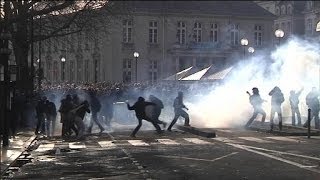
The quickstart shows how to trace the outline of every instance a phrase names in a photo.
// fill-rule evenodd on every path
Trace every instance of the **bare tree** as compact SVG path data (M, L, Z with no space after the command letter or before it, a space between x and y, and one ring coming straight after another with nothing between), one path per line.
M13 0L9 1L5 0L0 0L0 11L1 15L0 22L0 32L3 32L3 27L6 27L12 37L12 44L14 55L18 69L17 73L17 84L19 89L30 89L33 83L33 58L29 64L27 59L30 55L30 48L34 42L40 41L51 38L60 37L86 30L101 28L101 24L114 15L127 10L125 6L126 3L103 0L99 0L95 1L89 0L75 1L77 0L52 1L48 1L28 0L30 1ZM7 21L3 21L6 15Z

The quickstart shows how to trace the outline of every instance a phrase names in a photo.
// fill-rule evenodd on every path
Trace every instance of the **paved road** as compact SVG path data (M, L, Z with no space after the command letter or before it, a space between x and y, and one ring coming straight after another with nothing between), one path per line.
M79 142L72 140L63 140L59 138L44 139L38 142L40 146L32 152L33 162L23 166L19 172L14 174L12 178L35 179L112 179L237 179L277 179L281 180L288 179L297 179L320 180L320 138L316 138L273 136L269 134L237 129L218 129L216 138L204 138L180 131L166 132L159 136L153 131L139 131L137 138L129 138L130 132L118 132L107 134L88 136L85 141Z

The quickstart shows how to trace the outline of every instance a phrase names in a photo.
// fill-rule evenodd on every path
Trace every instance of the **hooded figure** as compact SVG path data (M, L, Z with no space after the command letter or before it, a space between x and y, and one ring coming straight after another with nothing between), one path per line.
M161 111L164 107L163 102L159 99L153 95L150 95L149 98L149 100L153 103L157 105L153 107L152 110L151 115L152 113L152 119L158 123L159 124L163 124L164 129L165 128L167 123L159 120L159 117L161 113Z
M316 129L320 129L319 114L320 109L319 98L318 100L319 95L319 91L314 87L313 87L311 92L308 93L306 97L306 104L307 104L309 109L311 109L311 113L310 122L314 117L315 123L315 127ZM308 122L307 120L303 126L306 127Z
M174 118L171 123L167 130L170 131L171 131L172 126L174 125L179 117L182 116L185 120L184 126L190 126L189 121L189 116L183 109L184 107L187 111L189 109L184 105L183 100L183 92L179 91L181 92L178 92L178 96L175 98L174 103L173 105L175 114Z
M271 97L271 113L270 120L271 132L273 129L273 120L276 112L278 114L279 124L279 129L282 130L282 112L281 105L284 101L285 100L283 94L278 86L275 86L269 93L269 94Z
M157 123L152 119L146 116L145 110L146 106L147 106L151 105L156 106L156 104L151 102L146 102L144 98L143 97L139 97L137 102L132 106L130 106L128 102L127 103L126 101L128 110L134 110L136 114L136 116L138 120L138 124L136 128L134 130L130 136L133 137L135 137L136 134L142 125L142 121L143 119L148 121L151 122L156 129L159 134L162 132L161 129Z
M299 126L301 126L301 115L299 109L299 97L303 89L302 89L298 92L293 91L295 90L291 90L290 93L289 99L291 108L292 116L292 125L295 126L295 115L297 115L298 123Z

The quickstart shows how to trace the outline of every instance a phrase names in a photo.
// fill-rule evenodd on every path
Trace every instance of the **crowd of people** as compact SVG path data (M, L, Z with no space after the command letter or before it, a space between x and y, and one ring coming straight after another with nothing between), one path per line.
M282 113L282 109L281 105L285 100L284 96L281 90L277 85L269 92L269 96L271 96L271 105L270 126L270 130L273 131L274 127L274 119L276 112L279 120L279 130L282 130L282 120L283 118ZM306 99L306 104L311 111L311 115L309 119L304 123L303 127L306 127L312 122L310 121L314 119L316 129L320 129L319 113L320 109L319 96L320 94L314 86L311 91L307 94ZM248 91L246 92L250 95L249 100L254 110L252 117L249 120L246 125L248 128L256 118L258 114L262 114L262 122L265 122L266 114L262 107L262 104L267 101L262 99L259 93L259 89L257 87L253 87L251 95ZM295 126L297 125L300 126L302 125L300 112L299 107L299 97L303 89L303 88L297 92L293 90L290 91L289 102L290 102L292 117L292 125ZM296 115L298 121L296 124Z

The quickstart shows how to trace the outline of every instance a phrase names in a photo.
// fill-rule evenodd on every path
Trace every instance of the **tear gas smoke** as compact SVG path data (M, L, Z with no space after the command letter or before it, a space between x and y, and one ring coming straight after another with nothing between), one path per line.
M221 86L217 87L209 93L196 101L186 103L190 110L191 124L198 127L220 127L243 126L252 115L253 109L249 102L249 98L245 91L251 92L252 87L258 87L262 98L268 101L262 105L267 114L267 120L268 122L271 106L271 98L268 94L274 86L279 86L285 96L285 101L282 105L283 113L283 117L291 116L291 111L289 101L289 94L290 90L298 91L303 87L305 88L300 97L300 109L302 117L307 115L307 108L305 101L306 94L310 91L312 87L318 87L320 75L319 62L319 44L311 40L305 40L295 37L290 39L284 44L278 47L270 53L266 52L255 54L247 59L238 63ZM260 116L256 119L261 121ZM275 119L277 123L277 117Z

